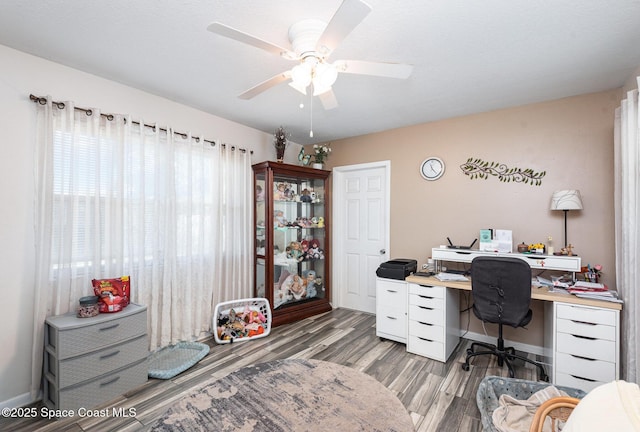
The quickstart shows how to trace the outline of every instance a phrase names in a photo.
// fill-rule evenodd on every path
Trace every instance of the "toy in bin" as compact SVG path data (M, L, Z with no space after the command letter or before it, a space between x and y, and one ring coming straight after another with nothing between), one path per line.
M270 332L271 325L270 308L269 301L265 298L252 298L220 303L216 306L213 319L215 341L220 344L231 343L235 341L241 341L250 339L254 339L267 336Z

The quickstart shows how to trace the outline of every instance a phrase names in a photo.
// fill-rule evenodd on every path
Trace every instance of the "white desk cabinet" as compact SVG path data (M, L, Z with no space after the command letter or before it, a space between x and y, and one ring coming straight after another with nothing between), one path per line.
M409 283L408 328L408 334L407 351L443 362L450 356L459 341L459 318L458 295L457 290L449 290L443 286L437 286Z
M396 280L377 277L376 280L376 335L380 337L404 343L407 341L407 283L403 280Z
M121 312L100 314L89 318L77 318L74 313L50 317L45 321L44 394L43 401L48 408L59 410L76 410L81 407L89 409L145 383L148 375L147 358L148 354L147 317L146 307L131 303Z
M551 350L552 364L552 378L554 384L579 388L587 392L602 384L619 379L620 362L619 323L619 311L610 309L554 302L546 306L545 315L547 319L546 325L550 331L546 332L545 347Z

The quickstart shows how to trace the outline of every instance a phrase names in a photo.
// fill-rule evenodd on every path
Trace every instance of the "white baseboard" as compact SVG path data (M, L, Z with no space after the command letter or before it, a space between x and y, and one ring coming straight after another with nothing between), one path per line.
M505 346L512 347L517 350L538 355L544 355L544 348L539 346L516 342L505 339ZM467 332L461 331L461 337L464 333L464 338L476 341L492 344L496 344L497 339L494 337L488 336L482 333L471 332Z
M36 401L32 401L29 393L25 393L4 401L0 401L0 409L9 408L16 408L26 406ZM40 391L36 400L37 401L41 400L42 395Z

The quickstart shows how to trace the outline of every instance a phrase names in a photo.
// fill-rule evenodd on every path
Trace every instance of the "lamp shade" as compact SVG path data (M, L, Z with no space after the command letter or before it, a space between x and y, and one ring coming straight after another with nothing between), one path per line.
M551 201L550 210L583 210L583 205L580 192L579 190L560 190L554 192L552 196Z

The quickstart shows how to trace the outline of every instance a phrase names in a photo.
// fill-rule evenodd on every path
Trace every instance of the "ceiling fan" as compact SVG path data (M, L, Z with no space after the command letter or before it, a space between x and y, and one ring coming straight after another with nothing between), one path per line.
M302 93L307 95L307 89L313 87L313 96L319 96L325 110L337 107L337 100L331 88L339 73L359 74L404 79L410 76L413 66L407 64L374 62L355 60L337 60L330 64L328 58L338 45L371 11L371 7L362 0L344 0L328 24L317 19L308 19L295 23L289 28L288 35L292 49L287 49L263 40L218 22L211 23L206 29L212 32L256 47L298 63L294 67L260 83L238 96L243 99L250 99L283 82L290 80L289 85Z

